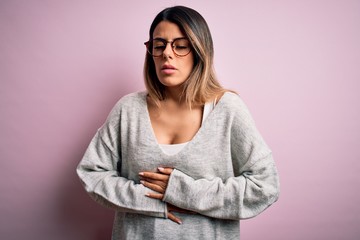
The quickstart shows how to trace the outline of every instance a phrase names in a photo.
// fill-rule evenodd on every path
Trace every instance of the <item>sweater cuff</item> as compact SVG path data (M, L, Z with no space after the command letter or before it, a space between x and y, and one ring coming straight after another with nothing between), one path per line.
M162 200L165 202L167 202L176 206L182 205L181 202L183 202L184 198L189 191L189 183L193 181L193 179L189 176L178 170L174 169L170 176L167 187Z

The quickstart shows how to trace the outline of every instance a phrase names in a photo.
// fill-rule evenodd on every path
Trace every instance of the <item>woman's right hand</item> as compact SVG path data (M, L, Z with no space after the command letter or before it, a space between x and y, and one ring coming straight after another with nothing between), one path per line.
M167 203L167 208L168 212L167 215L169 219L179 224L182 224L182 222L180 218L176 217L173 213L174 212L184 213L191 214L195 214L197 213L184 209L182 209L171 204Z

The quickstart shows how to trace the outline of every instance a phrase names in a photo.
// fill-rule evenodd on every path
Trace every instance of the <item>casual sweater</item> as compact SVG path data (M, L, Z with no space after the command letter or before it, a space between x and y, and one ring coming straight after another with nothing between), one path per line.
M257 130L247 107L238 95L228 92L223 95L191 141L176 155L167 155L160 148L151 125L146 98L147 92L138 92L122 97L112 110L105 123L96 133L77 168L77 172L86 190L94 200L115 210L115 217L112 238L117 240L152 239L207 239L240 239L240 231L239 220L253 217L260 213L277 200L279 192L279 180L271 151ZM144 171L155 171L159 167L170 167L174 169L170 176L166 191L162 200L154 199L145 196L150 190L141 184L138 173ZM195 212L197 214L173 213L183 221L181 225L167 219L167 203Z

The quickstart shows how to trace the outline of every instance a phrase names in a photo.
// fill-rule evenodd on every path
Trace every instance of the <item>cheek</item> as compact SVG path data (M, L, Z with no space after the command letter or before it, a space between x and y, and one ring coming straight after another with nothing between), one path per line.
M157 58L153 58L153 60L156 70L158 68L160 64L159 63L159 62Z
M189 59L189 61L187 61L184 65L184 66L189 74L191 73L194 67L194 61L192 55Z
M157 59L154 59L155 71L156 69L157 76L160 72L161 65L158 60L157 62Z

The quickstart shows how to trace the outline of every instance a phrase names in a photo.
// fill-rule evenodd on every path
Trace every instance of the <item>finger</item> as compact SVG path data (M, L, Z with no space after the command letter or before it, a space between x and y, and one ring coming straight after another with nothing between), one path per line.
M146 187L150 189L159 193L164 193L165 191L165 189L158 185L145 181L141 180L140 182Z
M168 213L168 218L173 221L179 224L182 224L182 220L181 222L180 218L177 217L173 214L169 212Z
M170 204L167 204L167 208L169 212L176 212L190 214L197 214L197 213L192 211L180 208Z
M168 168L158 167L159 172L163 173L167 175L170 175L172 173L173 169L174 168Z
M164 188L167 184L166 182L158 180L154 180L150 178L148 178L140 177L140 180L145 181L150 183L155 184L159 186Z
M156 191L159 192L159 188L163 189L160 192L162 193L166 191L167 187L167 182L156 181L151 179L140 179L140 183L147 187L151 188ZM154 186L157 185L158 187ZM152 184L154 185L149 185Z
M146 193L148 194L144 195L150 198L162 200L164 196L163 194L157 193Z
M174 209L170 211L172 212L176 212L181 213L190 214L194 215L198 213L189 210L183 209L177 208L179 209Z
M161 173L147 172L140 172L139 175L146 178L150 178L156 180L160 180L164 181L168 180L169 176Z

